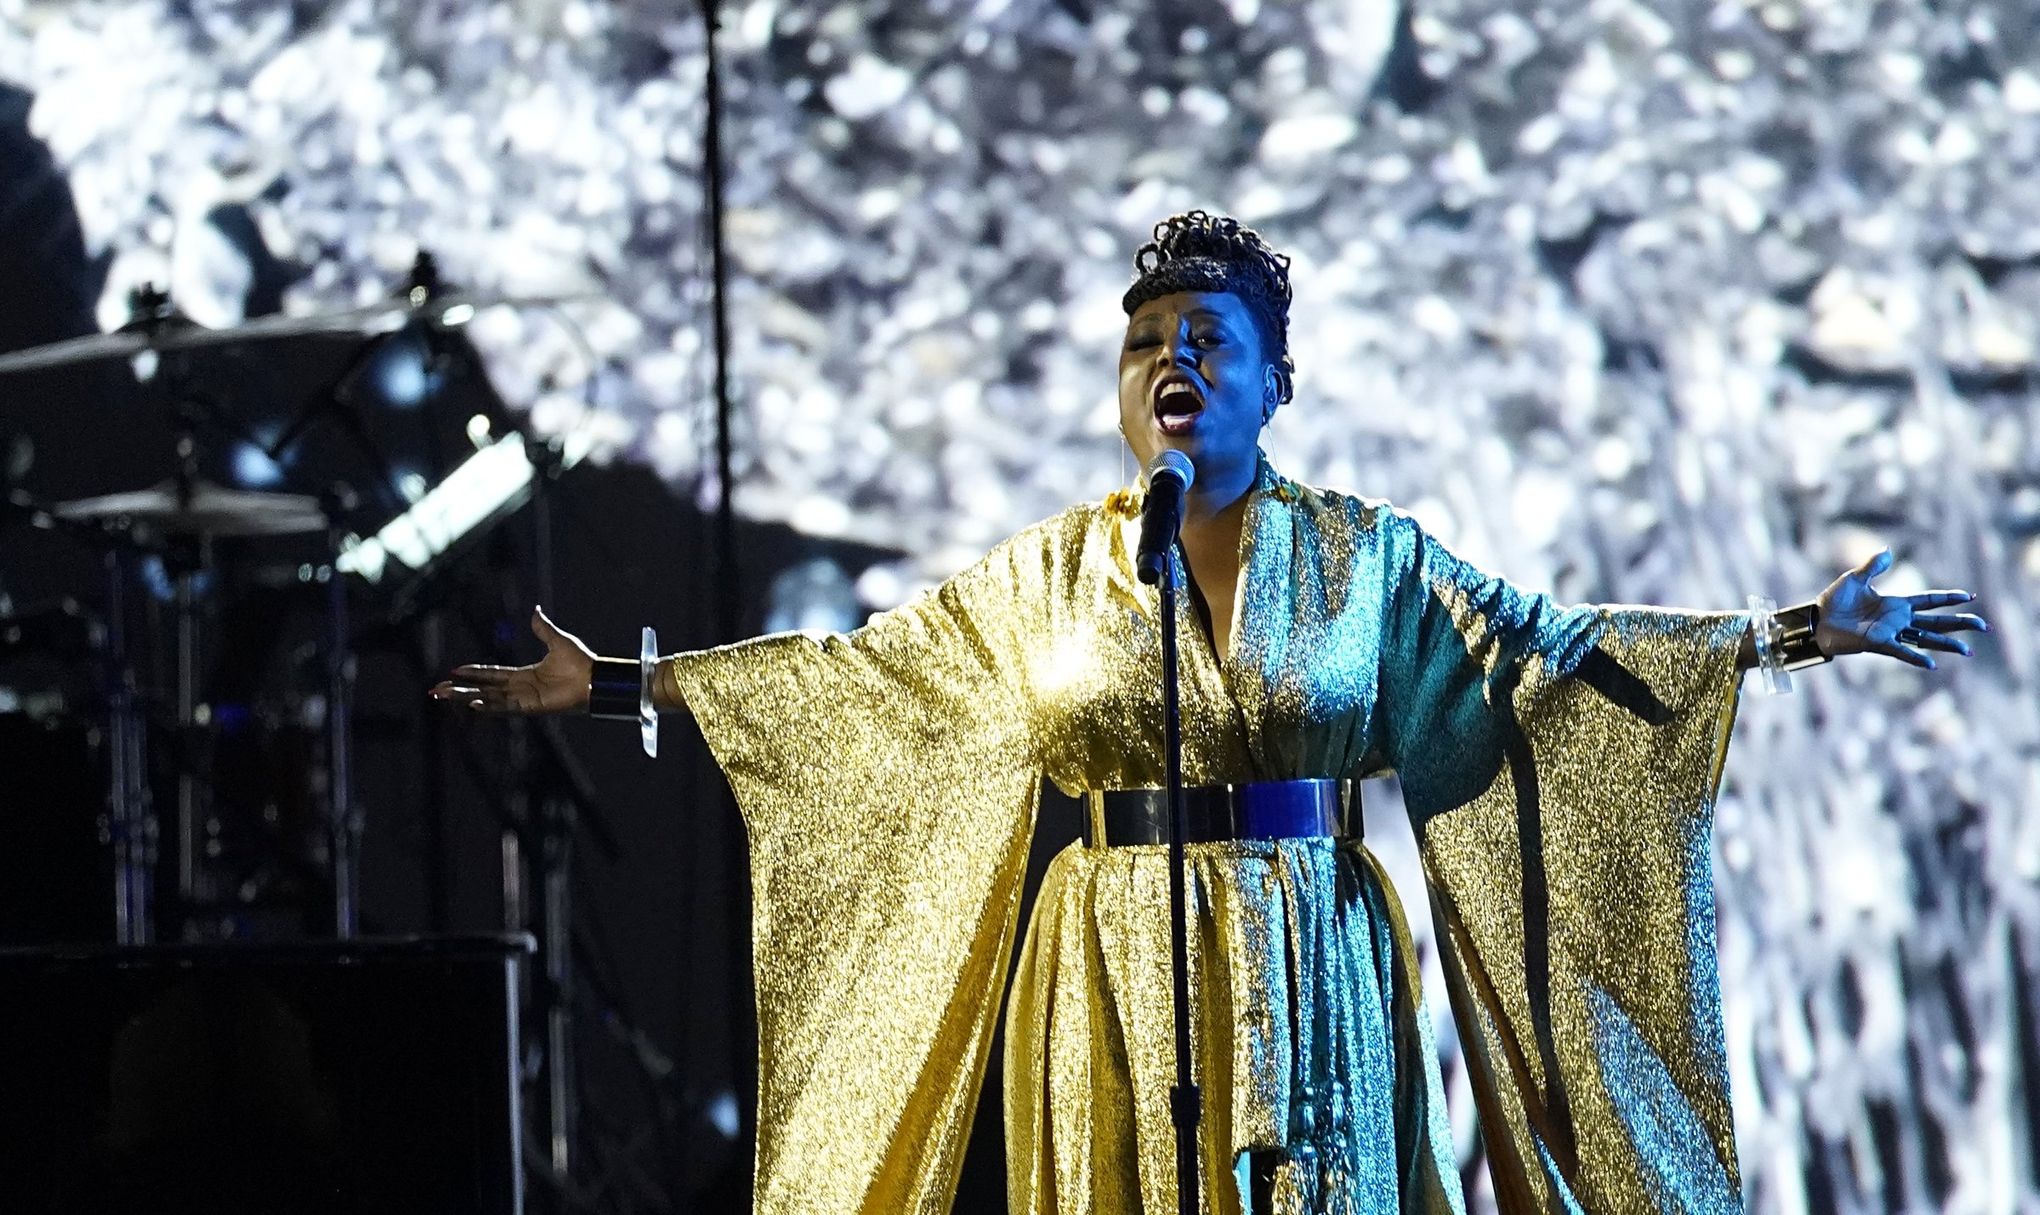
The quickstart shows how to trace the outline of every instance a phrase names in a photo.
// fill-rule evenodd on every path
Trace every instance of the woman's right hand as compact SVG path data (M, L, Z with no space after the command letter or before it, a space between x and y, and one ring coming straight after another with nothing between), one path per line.
M587 705L595 655L579 638L558 628L540 608L535 608L531 623L532 631L548 648L543 658L535 664L515 667L471 663L455 669L449 678L430 689L429 696L483 714L531 715L582 711Z

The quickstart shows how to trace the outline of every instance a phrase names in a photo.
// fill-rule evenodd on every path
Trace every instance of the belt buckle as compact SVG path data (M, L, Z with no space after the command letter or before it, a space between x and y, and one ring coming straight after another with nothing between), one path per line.
M1104 789L1086 789L1084 796L1084 811L1082 821L1082 836L1084 845L1088 848L1100 848L1110 845L1106 837L1104 813Z
M1300 779L1184 788L1186 808L1190 813L1188 843L1216 837L1237 840L1268 840L1288 838L1359 838L1361 834L1352 781L1338 778ZM1166 842L1169 832L1169 808L1165 790L1147 788L1111 791L1093 788L1084 790L1083 841L1088 848L1140 842ZM1122 840L1111 837L1107 798L1116 795L1121 799L1116 811L1135 838ZM1225 831L1222 837L1212 835L1213 826ZM1126 803L1132 798L1141 799L1137 808Z

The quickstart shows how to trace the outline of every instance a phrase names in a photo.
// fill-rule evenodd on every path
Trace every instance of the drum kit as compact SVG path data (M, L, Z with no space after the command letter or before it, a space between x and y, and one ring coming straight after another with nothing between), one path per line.
M0 498L0 529L17 525L60 534L96 552L105 574L102 603L18 611L0 598L0 658L65 645L95 673L84 714L106 788L97 839L110 857L114 941L141 945L173 933L187 938L231 935L234 905L251 901L251 873L283 874L282 885L331 900L316 920L341 939L356 933L360 826L352 770L349 596L338 558L348 533L360 530L365 499L401 508L419 489L404 486L353 396L362 369L387 340L406 334L435 355L463 342L455 331L483 308L557 306L564 298L519 298L448 291L422 252L400 291L383 304L319 315L263 317L224 329L194 325L160 292L146 286L130 296L131 321L118 330L0 355L0 400L21 375L127 361L143 391L166 407L176 441L168 475L149 485L60 502L43 502L16 487ZM292 648L296 685L284 708L249 709L256 697L218 697L216 672L242 659L218 643L223 591L253 565L267 578L324 602L308 610L311 637ZM294 339L344 340L356 354L345 375L266 433L252 432L230 398L236 389L194 370L208 356L264 357ZM222 440L277 460L327 421L366 462L365 487L332 481L310 493L239 487L215 479ZM158 875L176 884L175 902L159 908ZM243 853L295 851L297 856L235 857L237 838ZM175 910L179 925L158 924L162 910Z

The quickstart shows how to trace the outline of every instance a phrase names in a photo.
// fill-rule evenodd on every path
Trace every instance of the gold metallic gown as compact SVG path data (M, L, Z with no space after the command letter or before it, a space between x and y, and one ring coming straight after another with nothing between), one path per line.
M1720 1021L1707 831L1734 707L1741 615L1639 607L1560 607L1468 568L1393 507L1289 483L1264 464L1248 506L1230 657L1219 663L1183 597L1181 678L1186 779L1194 784L1398 772L1415 825L1498 1198L1507 1211L1731 1211L1740 1207ZM995 1021L1042 774L1066 790L1161 784L1156 599L1131 573L1137 514L1124 491L1031 527L934 591L844 636L777 635L675 658L666 668L735 788L751 842L760 1052L758 1211L947 1211ZM1289 840L1191 849L1196 1040L1206 1211L1237 1211L1233 1159L1255 1147L1281 1151L1276 1204L1284 1212L1449 1211L1461 1205L1411 952L1393 896L1360 846ZM1009 1008L1006 1088L1010 1195L1015 1212L1174 1211L1165 849L1075 847L1056 859L1040 895Z

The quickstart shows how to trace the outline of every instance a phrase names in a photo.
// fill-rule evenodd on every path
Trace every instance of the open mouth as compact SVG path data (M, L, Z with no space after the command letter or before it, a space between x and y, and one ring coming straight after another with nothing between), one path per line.
M1194 384L1185 378L1172 377L1157 384L1153 394L1153 410L1158 427L1166 434L1185 434L1193 427L1205 404L1203 397Z

